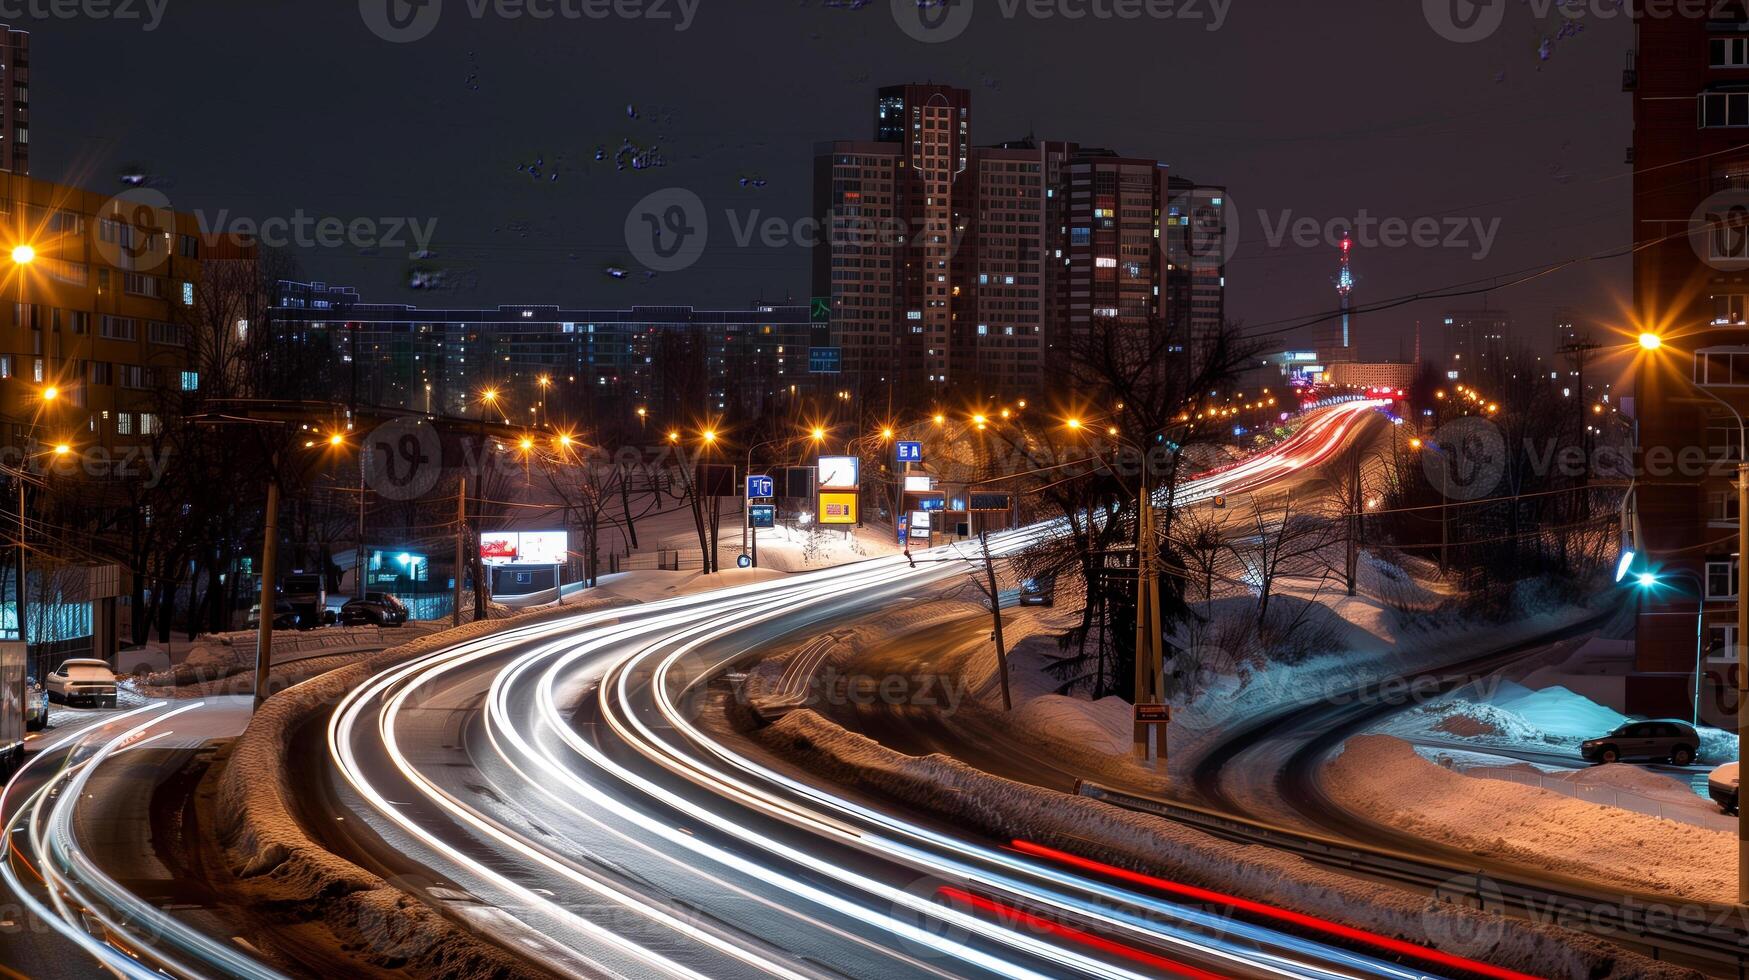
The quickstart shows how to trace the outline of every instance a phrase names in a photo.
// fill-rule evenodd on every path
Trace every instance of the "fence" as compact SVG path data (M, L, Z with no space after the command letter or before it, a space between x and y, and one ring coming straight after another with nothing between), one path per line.
M655 552L608 556L608 573L613 574L636 570L657 570L674 571L703 569L703 553L672 550L664 550Z
M1495 770L1469 773L1486 778L1505 780L1546 790L1586 802L1628 810L1651 816L1683 822L1694 813L1694 805L1686 803L1674 803L1611 787L1579 783L1570 779L1519 770Z

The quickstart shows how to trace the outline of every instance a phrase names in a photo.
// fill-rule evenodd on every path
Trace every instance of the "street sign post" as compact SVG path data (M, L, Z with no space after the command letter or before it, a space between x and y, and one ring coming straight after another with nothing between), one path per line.
M776 505L764 504L750 506L751 529L771 529L776 527Z
M775 496L775 481L771 476L761 475L751 475L746 478L746 496L750 499L768 499Z
M897 447L897 461L903 463L923 462L922 442L898 442Z
M809 349L809 373L814 374L840 374L842 369L842 349L838 347L815 347Z

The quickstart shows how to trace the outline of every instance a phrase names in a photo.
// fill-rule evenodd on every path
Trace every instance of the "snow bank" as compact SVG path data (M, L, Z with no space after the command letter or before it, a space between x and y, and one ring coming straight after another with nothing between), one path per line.
M1595 938L1439 902L1435 899L1325 871L1270 849L1231 843L1164 820L989 775L940 754L919 758L900 754L802 710L753 735L769 749L838 784L888 795L915 809L932 812L998 840L1024 839L1120 866L1243 897L1542 976L1582 978L1637 977L1692 977L1696 974L1623 951Z
M1578 764L1578 748L1582 741L1604 735L1632 719L1560 685L1534 690L1509 679L1490 677L1396 716L1380 727L1380 731L1408 739L1434 738L1465 743L1478 747L1569 753ZM1736 734L1708 726L1698 728L1701 740L1698 762L1718 765L1738 758Z
M310 725L318 724L345 693L374 674L449 646L505 628L565 616L615 603L605 599L524 613L507 620L486 620L431 634L279 692L266 701L231 748L219 779L213 809L218 838L233 885L252 903L276 910L296 925L318 924L338 947L375 968L453 977L537 975L518 959L461 931L437 912L390 883L326 849L302 824L304 804L290 758Z
M1434 841L1547 871L1582 877L1633 892L1652 892L1697 901L1735 903L1736 893L1736 835L1597 803L1539 787L1460 774L1428 762L1403 740L1383 735L1363 735L1350 740L1323 771L1324 788L1335 801L1360 816ZM1585 779L1644 791L1652 786L1628 767L1603 767L1619 771Z

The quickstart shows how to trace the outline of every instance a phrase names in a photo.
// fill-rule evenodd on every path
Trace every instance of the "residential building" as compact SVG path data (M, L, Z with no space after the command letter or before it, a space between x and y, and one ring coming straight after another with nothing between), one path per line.
M1734 685L1737 582L1734 576L1738 515L1732 483L1743 449L1734 411L1749 414L1749 241L1736 217L1749 202L1749 152L1743 149L1749 128L1749 20L1739 2L1700 11L1635 12L1636 41L1623 80L1633 104L1633 328L1664 337L1661 349L1633 351L1633 405L1641 450L1634 499L1644 537L1643 565L1664 577L1668 585L1642 592L1635 647L1639 678L1630 687L1629 711L1671 711L1688 696L1696 612L1693 579L1706 584L1709 690ZM1697 448L1706 461L1693 464Z
M462 417L481 411L480 394L490 388L503 392L518 413L534 408L530 422L635 422L645 417L667 420L752 415L830 390L837 376L810 373L810 349L825 331L812 323L808 307L761 305L738 311L697 310L689 306L634 307L628 310L571 310L552 305L516 305L474 310L440 309L363 302L352 288L282 281L271 316L272 356L286 367L273 373L287 385L281 397L316 397L365 406Z
M1451 310L1444 317L1447 351L1447 380L1478 381L1488 370L1499 370L1509 356L1508 337L1512 334L1513 322L1509 313L1497 310Z
M23 175L29 175L30 119L30 33L0 25L0 172Z

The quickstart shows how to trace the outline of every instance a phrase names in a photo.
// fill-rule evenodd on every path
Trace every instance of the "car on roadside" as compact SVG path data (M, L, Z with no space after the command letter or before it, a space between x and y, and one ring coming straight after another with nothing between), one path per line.
M1018 601L1020 606L1054 607L1055 575L1041 575L1027 578L1022 584Z
M65 661L45 678L49 701L71 706L86 705L93 707L115 707L117 703L117 681L112 669L105 660L91 658L73 658Z
M382 627L398 626L407 622L410 617L408 608L392 594L372 591L364 597L349 600L342 606L339 614L341 623L346 626L371 625Z
M1739 803L1739 763L1733 762L1716 767L1708 776L1708 796L1727 814L1737 813Z
M298 617L290 603L284 600L277 600L275 604L275 614L272 626L276 629L292 629L298 625ZM246 629L254 630L259 627L261 605L257 602L251 606L245 625Z
M1608 734L1581 742L1580 754L1586 761L1603 764L1634 760L1643 761L1667 761L1680 766L1689 765L1695 759L1700 743L1698 733L1689 723L1670 719L1627 722Z
M26 731L38 731L47 727L49 712L49 699L47 691L42 684L33 677L26 680L25 706Z

